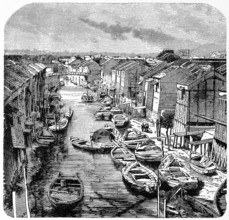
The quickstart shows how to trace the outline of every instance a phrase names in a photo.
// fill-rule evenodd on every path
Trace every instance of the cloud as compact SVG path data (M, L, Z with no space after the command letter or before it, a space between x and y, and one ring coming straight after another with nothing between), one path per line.
M131 32L132 29L131 28L126 26L122 26L118 23L114 25L108 25L108 24L104 22L98 23L89 19L85 18L79 18L79 19L90 26L103 31L103 32L111 34L111 37L114 39L118 39L125 40L127 39L123 34Z
M157 31L153 29L149 29L142 28L138 29L133 29L133 36L149 43L165 43L167 41L171 41L175 40L175 38L171 36L161 32Z
M123 34L132 33L133 37L141 40L148 43L163 43L166 41L171 41L175 40L175 38L171 36L153 29L146 28L142 28L136 29L132 27L128 26L123 26L119 23L118 23L114 25L108 25L107 23L103 22L96 22L92 20L85 18L79 18L79 19L90 26L103 31L103 32L108 33L111 35L112 39L127 40L127 37Z

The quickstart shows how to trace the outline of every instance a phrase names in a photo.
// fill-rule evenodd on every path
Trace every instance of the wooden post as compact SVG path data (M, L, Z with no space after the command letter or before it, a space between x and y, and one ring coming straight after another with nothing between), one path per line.
M16 200L15 191L12 192L13 200L13 208L14 218L17 218L16 211Z
M164 142L165 141L161 140L162 146L162 155L164 159Z
M25 200L26 198L26 203L27 215L29 219L30 217L29 202L27 201L29 200L28 197L27 182L26 178L26 174L25 167L24 168L24 173L25 187L25 191L26 195Z
M167 207L166 203L166 199L164 199L164 218L166 218L166 205Z
M189 161L191 161L191 156L193 148L193 144L191 144L190 154L189 157Z
M169 136L168 139L168 151L170 151L171 138L171 136Z
M159 171L158 169L157 176L158 174L157 187L157 216L159 219L160 215L160 208L159 210L160 202L160 197L159 182Z

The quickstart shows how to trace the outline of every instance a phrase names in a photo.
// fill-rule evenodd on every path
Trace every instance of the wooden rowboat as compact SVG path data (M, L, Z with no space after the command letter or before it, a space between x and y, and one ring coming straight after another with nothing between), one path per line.
M159 169L160 177L162 181L167 183L171 188L178 186L183 186L184 189L188 190L192 190L197 188L198 186L198 178L194 176L192 176L188 170L183 167L177 167L173 166L175 167L170 167L163 169Z
M169 154L162 160L162 161L159 167L159 172L162 182L166 182L170 187L183 186L183 188L187 190L196 189L198 186L198 177L194 176L191 175L189 170L184 167L183 166L182 159L174 156L175 155Z
M52 146L55 141L55 137L47 128L43 127L41 132L37 132L36 137L35 137L36 139L37 144L38 142L39 147L48 147Z
M118 146L114 147L111 151L111 157L113 161L116 164L114 165L121 166L125 166L136 161L136 159L133 153L126 148L127 147L121 146Z
M205 156L198 154L194 154L193 156L192 154L190 165L191 168L198 173L202 174L206 174L206 175L215 173L217 168L215 164L206 156Z
M50 130L53 131L62 131L66 129L68 124L68 119L67 118L63 118L61 119L55 124L49 127Z
M82 180L79 178L78 174L71 176L66 176L60 173L59 173L58 177L52 182L49 188L48 193L48 198L52 206L56 209L61 210L72 209L82 200L84 193L84 188Z
M156 174L151 170L147 168L138 162L134 162L127 166L122 169L122 175L125 182L135 191L141 194L150 195L150 196L155 195L157 191L158 179Z
M135 151L135 155L137 159L138 160L144 162L151 162L149 163L156 162L160 162L162 160L163 154L162 149L154 144L147 143L142 145L140 143L137 147Z
M112 142L110 143L102 143L91 141L91 142L80 139L76 137L72 137L71 135L70 140L73 146L74 147L78 148L82 150L89 151L93 153L106 153L110 152L110 151L114 146Z

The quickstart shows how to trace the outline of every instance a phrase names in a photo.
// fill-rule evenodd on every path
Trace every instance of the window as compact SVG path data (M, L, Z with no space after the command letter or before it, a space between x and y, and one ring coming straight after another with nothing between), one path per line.
M186 89L182 88L181 93L181 100L183 100L185 95L185 90Z
M159 92L159 83L156 83L154 88L155 90L155 92Z

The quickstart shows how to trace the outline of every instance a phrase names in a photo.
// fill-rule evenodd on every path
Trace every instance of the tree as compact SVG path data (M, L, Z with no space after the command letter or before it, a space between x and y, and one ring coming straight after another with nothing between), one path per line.
M171 129L173 126L173 122L175 114L175 112L174 111L166 110L163 112L162 113L160 117L160 127L162 127L166 128L166 137L168 141L168 129Z

